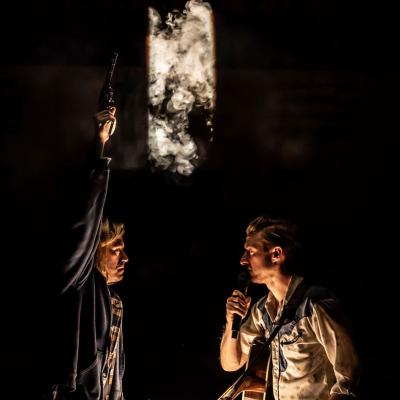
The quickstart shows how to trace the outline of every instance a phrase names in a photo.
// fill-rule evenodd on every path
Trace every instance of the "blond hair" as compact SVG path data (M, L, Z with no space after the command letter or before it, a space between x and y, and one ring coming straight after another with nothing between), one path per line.
M107 246L118 240L122 238L125 232L125 228L123 223L117 223L111 222L106 218L104 218L101 225L101 231L100 242L97 249L96 256L96 266L99 271L106 277L105 253Z

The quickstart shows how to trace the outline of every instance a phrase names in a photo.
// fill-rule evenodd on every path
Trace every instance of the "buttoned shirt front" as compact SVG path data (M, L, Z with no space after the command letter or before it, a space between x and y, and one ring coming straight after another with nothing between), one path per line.
M296 308L293 319L282 325L270 346L272 366L272 385L275 400L326 400L335 395L355 396L355 389L358 379L359 361L349 332L342 320L342 315L337 299L326 289L312 285L306 291ZM289 285L287 293L281 307L271 292L252 306L250 315L243 324L240 330L240 340L242 352L248 355L254 338L262 336L267 338L281 315L283 307L288 304L294 292L303 279L302 277L294 276Z

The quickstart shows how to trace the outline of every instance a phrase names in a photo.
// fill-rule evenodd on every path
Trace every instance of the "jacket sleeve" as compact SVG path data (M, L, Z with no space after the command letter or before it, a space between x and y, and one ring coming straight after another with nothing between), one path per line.
M359 377L359 359L346 322L344 320L336 300L326 300L314 304L313 315L312 313L311 321L317 340L323 345L329 361L332 365L336 380L330 391L331 399L342 399L355 398Z
M67 258L62 261L59 290L63 293L72 287L78 289L82 286L90 274L94 266L96 250L100 239L100 232L103 215L103 210L107 192L109 175L109 171L108 166L111 159L107 158L102 158L98 160L97 165L91 173L89 178L88 191L83 206L83 211L72 226L68 240Z

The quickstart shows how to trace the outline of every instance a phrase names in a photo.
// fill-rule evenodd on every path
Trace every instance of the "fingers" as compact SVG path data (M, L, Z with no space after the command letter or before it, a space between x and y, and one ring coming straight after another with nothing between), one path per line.
M237 296L244 300L246 299L246 296L240 291L236 289L232 292L232 296Z
M108 109L100 111L101 112L96 113L94 117L98 127L98 131L100 139L103 144L108 141L109 137L114 133L116 126L117 119L115 118L116 108L114 107L109 107Z
M98 124L102 124L108 121L114 121L115 123L116 117L115 118L116 109L115 107L111 107L110 109L103 110L95 114L95 120L96 120Z
M251 298L246 296L241 292L237 290L234 290L231 297L228 298L226 304L227 318L233 318L233 315L236 314L240 315L243 319L247 313L251 303Z
M108 107L103 110L100 110L99 113L108 112L112 113L114 116L116 112L116 107L112 106Z
M108 132L110 136L114 133L115 128L116 124L116 118L114 118L106 121L103 126Z
M95 114L95 117L111 116L115 115L116 110L115 107L113 107L108 109L102 110L100 111Z

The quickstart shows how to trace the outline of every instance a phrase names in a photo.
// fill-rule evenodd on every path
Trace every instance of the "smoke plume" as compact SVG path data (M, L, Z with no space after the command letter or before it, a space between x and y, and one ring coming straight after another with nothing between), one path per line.
M155 166L185 175L190 175L199 161L198 147L194 138L190 134L189 115L196 107L196 112L202 109L207 127L212 133L212 117L215 106L215 62L212 12L209 4L198 0L192 0L186 3L185 10L181 13L176 11L168 14L164 23L155 9L149 7L149 40L148 45L149 57L148 61L149 77L149 158L154 162Z

